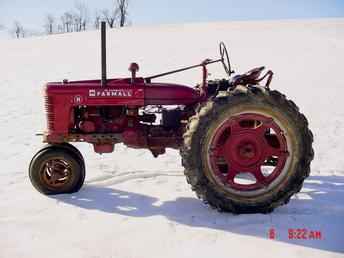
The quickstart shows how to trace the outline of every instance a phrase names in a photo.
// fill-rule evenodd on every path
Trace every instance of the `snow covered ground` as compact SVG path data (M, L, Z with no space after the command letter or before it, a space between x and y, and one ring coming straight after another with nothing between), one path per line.
M41 92L43 83L48 81L99 78L100 70L99 32L89 32L16 40L0 40L0 227L0 258L29 257L84 257L88 258L133 257L340 257L344 257L344 126L344 19L326 20L306 20L263 22L240 22L170 25L151 27L136 27L112 30L108 35L108 65L109 77L128 76L127 68L130 62L137 61L141 66L140 74L149 75L185 65L198 63L208 57L213 58L218 56L218 41L224 41L228 46L233 67L238 72L243 72L256 66L265 65L276 73L271 87L283 92L297 103L308 118L315 137L314 145L316 154L310 178L306 180L301 193L295 196L288 205L278 208L271 214L236 215L219 213L203 205L194 195L184 178L178 152L169 150L166 155L154 159L148 151L128 149L120 144L113 154L100 156L92 152L91 146L79 144L87 163L87 173L86 184L79 193L71 195L47 197L36 192L30 184L27 174L28 164L32 156L40 146L41 139L33 134L45 128L45 122ZM288 240L288 230L297 228L321 231L322 240ZM166 78L162 80L193 85L201 80L200 69ZM221 66L211 66L212 78L224 76ZM275 229L276 241L268 238L269 229Z

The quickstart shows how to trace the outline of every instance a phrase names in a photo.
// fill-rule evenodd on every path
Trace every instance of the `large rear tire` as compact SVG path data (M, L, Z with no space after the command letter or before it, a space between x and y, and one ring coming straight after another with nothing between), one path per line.
M312 147L313 135L309 129L307 120L294 103L277 91L270 91L257 87L243 88L230 92L227 96L211 100L201 107L195 115L191 117L184 138L184 145L181 150L182 160L187 180L199 198L218 210L236 213L268 213L280 205L288 203L292 195L300 191L304 180L310 173L310 163L314 155Z

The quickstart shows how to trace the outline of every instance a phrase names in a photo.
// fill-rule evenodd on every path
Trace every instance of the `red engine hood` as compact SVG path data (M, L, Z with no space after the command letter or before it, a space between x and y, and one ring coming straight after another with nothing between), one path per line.
M200 94L199 90L183 85L164 83L145 83L143 78L137 78L133 84L130 78L126 78L124 79L109 79L106 87L101 87L101 81L99 80L75 81L67 82L48 83L46 87L46 93L48 96L59 95L59 96L64 95L66 101L75 105L135 105L139 106L150 105L190 105L200 101Z

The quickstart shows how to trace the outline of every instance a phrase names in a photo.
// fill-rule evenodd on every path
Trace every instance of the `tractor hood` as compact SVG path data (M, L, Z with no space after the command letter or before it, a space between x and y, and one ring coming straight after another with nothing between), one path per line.
M199 90L184 85L165 83L146 83L143 78L136 78L134 82L131 82L131 78L126 78L122 79L111 79L107 81L106 87L101 87L101 80L68 81L47 83L45 90L46 91L46 95L51 97L55 95L61 96L62 94L64 100L75 105L132 105L136 106L151 105L192 105L200 100L200 94Z

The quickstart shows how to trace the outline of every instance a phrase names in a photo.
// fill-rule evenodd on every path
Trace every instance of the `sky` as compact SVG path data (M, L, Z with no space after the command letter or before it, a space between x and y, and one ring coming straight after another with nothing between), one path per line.
M130 20L133 26L138 25L172 24L176 23L197 22L221 21L242 20L259 20L282 19L316 18L331 17L344 17L344 0L212 0L130 0L129 7ZM5 25L8 30L13 26L14 20L17 20L33 31L43 31L44 16L49 13L59 18L66 11L73 9L75 2L74 0L0 0L0 24ZM86 3L92 16L96 9L100 9L109 8L114 0L77 0L77 1Z

